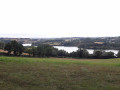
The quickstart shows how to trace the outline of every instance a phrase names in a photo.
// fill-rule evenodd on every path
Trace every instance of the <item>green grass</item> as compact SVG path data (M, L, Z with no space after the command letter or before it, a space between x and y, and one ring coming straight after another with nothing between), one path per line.
M39 62L43 63L47 63L60 64L82 64L95 65L110 66L120 66L120 59L119 58L109 59L74 59L76 60L61 58L31 58L17 57L0 57L0 61L4 62L8 62L21 63L39 63Z
M120 59L78 59L76 60L60 58L34 58L14 57L0 57L0 90L119 90L120 88Z

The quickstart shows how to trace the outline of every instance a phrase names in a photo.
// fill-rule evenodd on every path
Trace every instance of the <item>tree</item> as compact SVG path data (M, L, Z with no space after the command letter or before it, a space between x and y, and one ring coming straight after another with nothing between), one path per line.
M63 57L68 56L68 53L66 51L62 50L58 50L58 56Z
M37 48L37 53L39 57L44 57L46 52L46 50L44 49L46 49L44 45L39 45Z
M4 49L5 43L4 42L0 42L0 49Z
M8 52L8 54L9 56L12 50L12 46L11 43L7 43L4 48L4 50L7 50Z
M37 48L35 47L32 48L32 53L33 57L35 57L37 53Z
M27 53L29 54L30 57L32 54L32 49L27 49Z
M77 57L77 52L74 52L74 51L70 53L69 56L70 57Z
M110 58L114 58L115 57L113 52L107 52L107 57Z
M49 45L45 44L42 44L38 46L37 49L37 55L40 57L44 57L57 56L57 49L56 49L53 47Z
M120 58L120 49L117 55L118 58Z
M103 51L99 50L95 50L94 53L93 53L95 58L101 58L103 53Z
M83 58L87 58L89 55L88 51L85 49L81 49L81 47L78 51L77 49L77 57Z
M24 48L22 44L19 43L18 46L18 50L20 56L23 52L25 48Z
M106 58L106 59L110 58L114 58L115 57L113 52L105 52L105 50L102 54L101 58Z
M8 43L4 46L6 47L3 49L8 51L8 55L10 55L10 54L13 50L13 53L15 56L20 55L23 53L24 49L23 45L19 43L16 41L12 41Z

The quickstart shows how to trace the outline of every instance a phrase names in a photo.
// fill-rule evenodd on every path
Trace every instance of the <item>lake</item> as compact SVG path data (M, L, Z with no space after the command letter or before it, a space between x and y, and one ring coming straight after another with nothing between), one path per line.
M32 46L32 44L21 44L24 46Z
M53 47L58 49L59 50L64 50L69 53L74 52L72 51L77 51L78 49L78 47L74 47L62 46L53 46ZM115 53L113 54L117 54L118 52L118 50L105 50L106 52L110 52L110 51ZM88 54L93 54L94 50L92 49L88 49L86 50L90 53Z

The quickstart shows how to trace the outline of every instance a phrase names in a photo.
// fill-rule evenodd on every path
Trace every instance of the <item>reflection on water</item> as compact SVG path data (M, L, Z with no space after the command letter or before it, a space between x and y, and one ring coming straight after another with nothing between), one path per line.
M69 53L74 52L72 51L77 51L78 49L78 47L73 47L61 46L54 46L54 48L57 48L59 50L64 50ZM110 51L115 53L116 55L118 52L118 50L105 50L106 52L110 52ZM88 49L86 50L90 53L88 54L93 54L94 50L92 49Z

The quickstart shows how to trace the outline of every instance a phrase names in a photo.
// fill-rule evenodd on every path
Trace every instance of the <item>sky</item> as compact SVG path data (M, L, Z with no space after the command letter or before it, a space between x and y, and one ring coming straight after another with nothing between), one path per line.
M12 37L31 38L44 38L63 37L93 37L120 36L120 0L0 0L0 37Z

